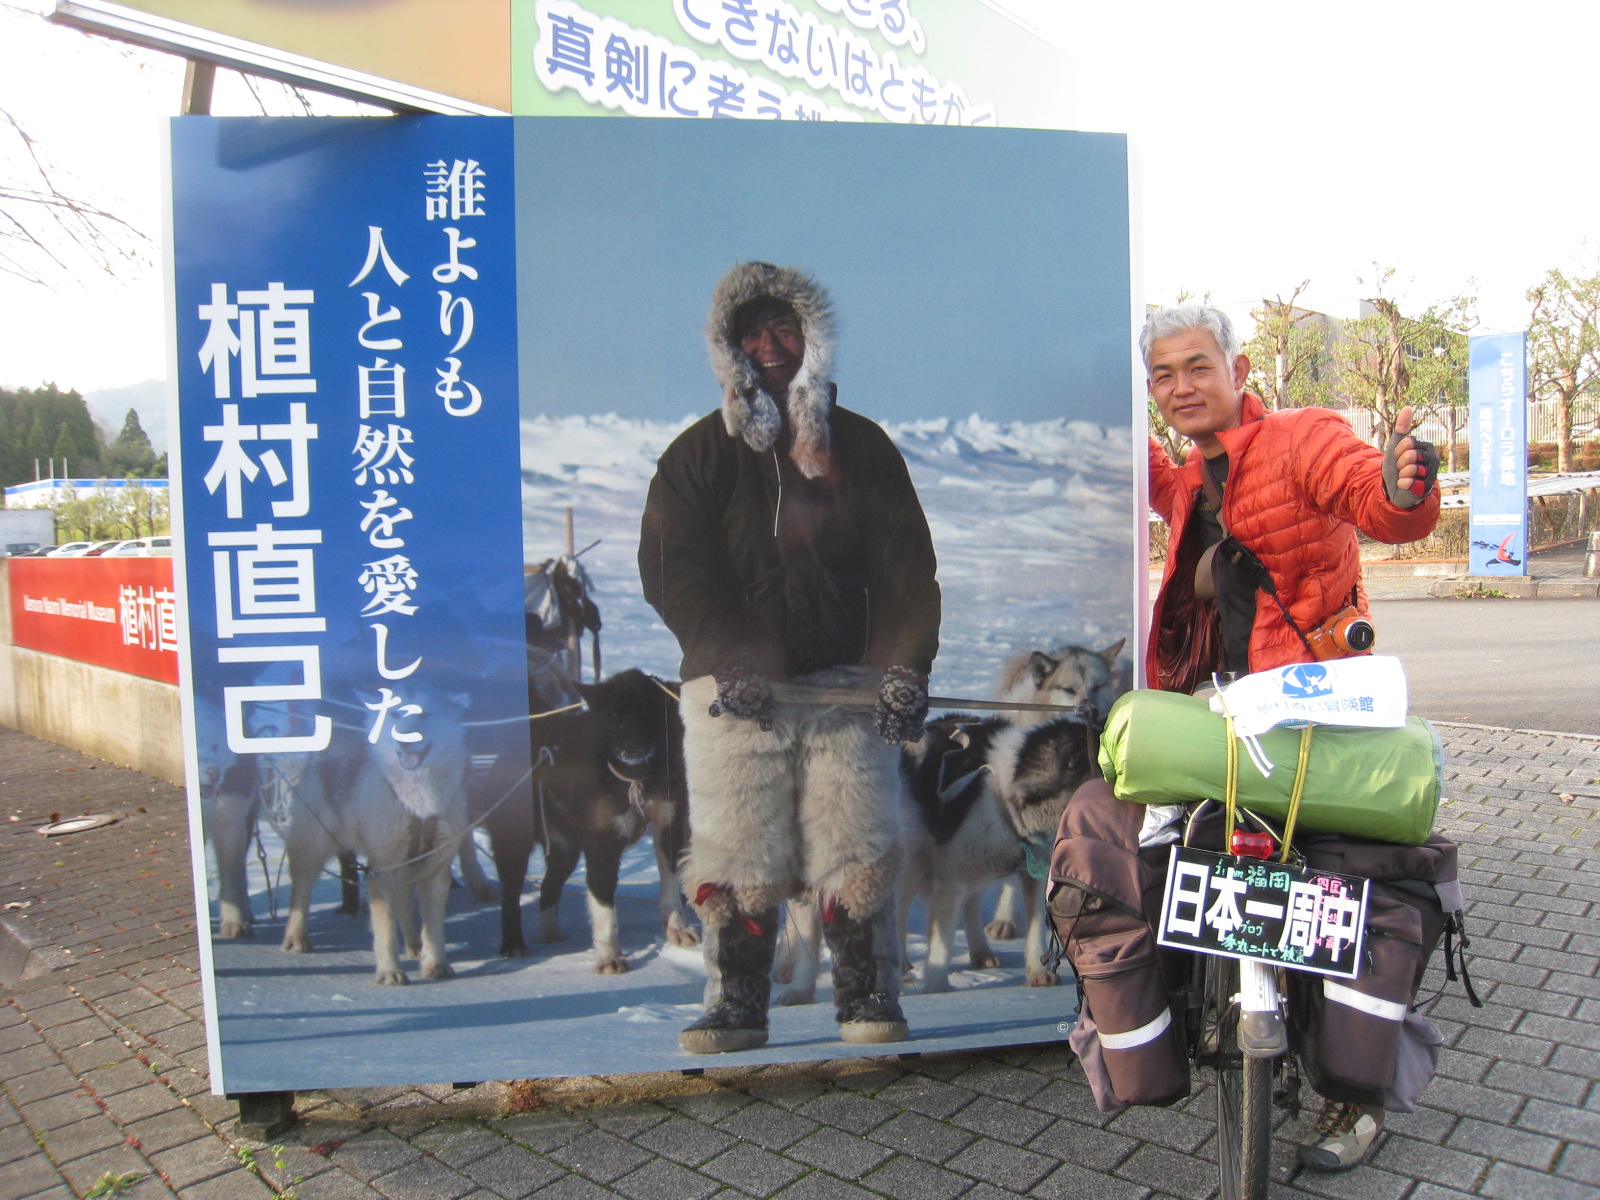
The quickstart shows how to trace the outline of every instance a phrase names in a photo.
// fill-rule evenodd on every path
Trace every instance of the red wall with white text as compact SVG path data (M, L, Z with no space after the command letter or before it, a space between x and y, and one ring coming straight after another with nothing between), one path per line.
M178 682L177 636L172 558L13 558L9 560L12 644L173 684Z

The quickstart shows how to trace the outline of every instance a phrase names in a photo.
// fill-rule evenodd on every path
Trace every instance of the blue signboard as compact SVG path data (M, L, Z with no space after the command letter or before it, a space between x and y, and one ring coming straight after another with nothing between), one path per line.
M1470 337L1469 352L1470 438L1471 485L1469 551L1471 575L1527 576L1527 445L1526 334L1522 333Z
M826 287L839 314L830 397L879 426L900 457L931 532L944 608L930 687L936 695L988 697L1005 662L1076 645L1109 662L1138 639L1136 478L1145 461L1133 426L1126 146L1116 135L812 122L578 121L561 118L194 119L172 123L172 315L177 385L175 491L184 597L190 781L213 1088L238 1092L667 1070L692 1065L678 1032L699 1016L708 978L699 921L675 874L685 836L692 847L698 802L674 745L682 646L644 594L640 530L659 459L725 399L703 332L715 284L738 262L801 266ZM1074 998L1019 940L904 1000L918 1052L1061 1038ZM828 993L831 960L812 956L822 975L774 991L770 1043L739 1052L742 1065L882 1052L841 1039ZM908 953L928 958L927 919L913 910ZM566 649L578 616L592 652L579 668ZM492 851L503 906L472 848Z

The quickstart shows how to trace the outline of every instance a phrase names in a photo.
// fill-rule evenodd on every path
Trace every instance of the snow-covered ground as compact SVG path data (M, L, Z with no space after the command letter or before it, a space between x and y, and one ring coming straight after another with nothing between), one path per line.
M233 1092L677 1069L708 1064L679 1051L675 1034L696 1015L705 978L698 950L664 946L659 932L653 853L641 842L625 857L617 907L628 974L594 975L581 870L568 885L562 907L566 939L519 960L499 959L498 909L453 891L447 930L457 978L399 988L374 986L367 923L337 914L338 884L329 877L318 886L311 919L314 953L294 956L278 950L283 914L269 916L267 876L253 857L249 869L258 926L253 940L213 940L224 1085ZM1074 422L1000 424L971 418L889 426L908 462L936 542L945 616L933 685L938 695L991 696L997 665L1014 650L1073 642L1099 649L1134 633L1134 498L1130 431ZM565 547L564 508L575 510L577 547L599 540L583 557L603 613L606 673L632 666L674 676L678 659L675 642L640 596L636 565L639 517L657 456L684 425L595 417L527 419L523 426L525 551L530 563L553 557ZM1072 987L1025 988L1020 940L995 944L1004 965L991 971L953 971L949 994L905 997L912 1035L904 1051L1030 1043L1062 1038L1074 1017ZM825 970L817 1005L775 1008L769 1047L729 1057L726 1063L792 1061L881 1052L881 1047L848 1048L836 1040ZM537 936L537 855L523 899L525 931ZM920 962L924 945L916 914L910 956ZM267 862L277 876L277 840L268 829ZM287 878L277 880L277 903L287 903ZM955 963L965 963L965 942L958 937Z

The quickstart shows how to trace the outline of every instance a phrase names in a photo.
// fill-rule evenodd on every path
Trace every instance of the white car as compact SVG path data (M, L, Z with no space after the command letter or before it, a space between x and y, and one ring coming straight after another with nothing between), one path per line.
M88 541L74 541L58 547L48 553L47 557L74 557L83 556L87 550L93 547L96 543Z
M121 557L132 556L139 557L172 556L172 540L170 534L151 537L127 540L107 551L105 557Z

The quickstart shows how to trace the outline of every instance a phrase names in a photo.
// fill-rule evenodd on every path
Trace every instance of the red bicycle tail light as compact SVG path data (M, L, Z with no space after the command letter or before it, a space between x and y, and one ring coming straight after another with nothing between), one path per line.
M1270 833L1262 832L1250 832L1240 829L1234 829L1230 841L1230 852L1237 857L1250 857L1264 860L1270 857L1276 849L1276 841Z

